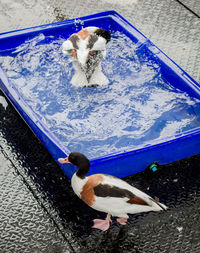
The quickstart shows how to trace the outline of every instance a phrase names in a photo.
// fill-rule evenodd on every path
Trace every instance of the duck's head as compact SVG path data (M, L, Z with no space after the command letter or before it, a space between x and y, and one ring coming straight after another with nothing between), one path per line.
M77 60L83 70L87 72L94 64L96 67L103 57L105 57L106 53L106 45L110 39L111 37L110 32L104 29L96 27L88 27L76 33L72 34L63 44L62 47L62 51L64 55L72 56L75 60Z
M77 170L76 175L80 177L81 178L85 178L85 176L88 172L90 167L90 162L87 157L83 154L78 152L71 152L66 158L62 158L58 159L59 162L63 164L66 163L71 163L76 166L78 167L78 172Z

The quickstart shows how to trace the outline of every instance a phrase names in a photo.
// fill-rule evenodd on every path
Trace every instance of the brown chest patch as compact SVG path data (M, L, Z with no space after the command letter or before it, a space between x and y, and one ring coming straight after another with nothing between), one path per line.
M103 180L103 176L99 174L94 174L96 175L92 175L88 177L88 180L86 184L84 185L82 190L80 194L81 195L81 199L88 205L91 206L94 202L95 200L94 187L100 184Z
M79 30L78 34L81 38L81 39L85 40L90 34L89 33L86 29L84 29L80 31Z
M127 201L127 202L131 204L143 205L147 205L149 204L142 199L136 196L134 197Z
M72 56L75 58L77 58L76 50L74 49L72 49Z

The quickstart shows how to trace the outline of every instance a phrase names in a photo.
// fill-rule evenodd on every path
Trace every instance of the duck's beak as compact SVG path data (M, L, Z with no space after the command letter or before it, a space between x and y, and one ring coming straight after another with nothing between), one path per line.
M66 163L70 163L68 159L68 157L64 158L60 158L59 157L58 162L62 164Z

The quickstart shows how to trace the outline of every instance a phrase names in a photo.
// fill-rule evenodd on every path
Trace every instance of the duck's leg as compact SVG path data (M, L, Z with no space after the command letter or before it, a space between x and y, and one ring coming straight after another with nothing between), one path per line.
M126 225L127 219L128 221L129 216L127 214L127 217L123 218L118 218L116 219L118 223L120 223L122 225Z
M108 228L109 230L110 224L111 221L112 223L111 216L110 214L107 214L107 216L105 220L101 219L94 219L93 221L94 223L93 228L95 228L99 229L103 231L106 231Z

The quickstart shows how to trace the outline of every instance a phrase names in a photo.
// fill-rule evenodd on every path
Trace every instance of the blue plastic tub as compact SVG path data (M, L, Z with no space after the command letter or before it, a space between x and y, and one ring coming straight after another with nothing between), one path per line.
M114 11L108 11L76 19L0 34L0 87L5 94L28 125L45 146L56 161L61 157L65 157L72 151L80 151L86 154L91 160L91 167L90 174L99 173L106 173L121 177L127 176L144 170L152 162L167 163L200 153L200 85L171 60L132 25ZM70 85L70 80L72 71L70 63L62 54L60 48L64 40L68 38L71 34L78 31L87 26L95 26L109 30L113 36L107 46L107 55L103 62L103 70L110 81L108 87L75 88ZM76 169L71 165L63 165L58 163L70 179Z

